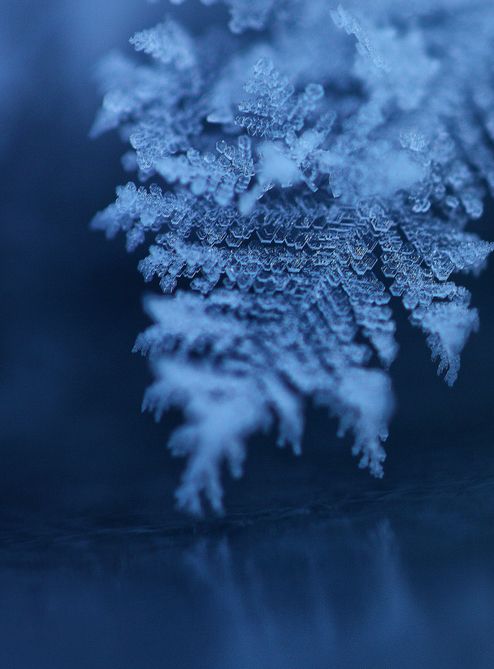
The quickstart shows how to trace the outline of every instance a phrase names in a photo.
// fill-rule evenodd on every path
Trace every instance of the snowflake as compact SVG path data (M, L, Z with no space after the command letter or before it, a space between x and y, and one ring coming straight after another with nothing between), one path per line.
M247 437L275 425L279 441L300 452L306 399L326 406L340 421L340 433L351 430L360 464L381 477L393 397L388 370L398 351L392 307L401 301L413 325L421 329L447 383L455 382L462 348L479 321L467 290L450 280L454 273L481 270L494 246L466 228L482 216L485 197L494 192L494 92L490 50L494 35L494 8L490 0L473 4L462 0L402 2L379 0L372 9L355 1L331 10L323 0L227 0L233 33L214 24L193 35L171 18L131 39L135 48L152 58L145 64L114 54L101 68L104 102L94 127L95 134L117 127L130 148L123 163L141 181L117 188L117 201L96 216L93 225L111 237L123 230L130 251L147 242L150 250L138 265L146 281L157 280L165 296L151 296L145 304L154 324L138 338L135 349L149 355L156 377L143 402L159 416L173 405L183 410L184 422L169 443L172 452L188 459L177 497L180 507L200 514L205 497L216 511L222 510L221 469L226 462L233 476L241 475Z

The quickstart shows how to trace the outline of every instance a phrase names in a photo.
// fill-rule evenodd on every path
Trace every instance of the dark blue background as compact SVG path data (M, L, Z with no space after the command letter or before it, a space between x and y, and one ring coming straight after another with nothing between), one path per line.
M143 360L129 352L136 336L147 323L140 306L144 287L136 270L137 258L127 255L120 240L110 243L87 228L93 214L112 200L115 185L127 180L118 163L122 148L114 136L91 142L86 137L100 99L92 77L97 60L112 47L128 49L127 36L161 18L163 7L136 1L0 0L0 299L0 664L1 668L118 667L221 667L438 666L494 667L494 645L491 632L494 616L493 531L494 459L493 384L494 372L494 264L477 279L466 279L481 314L481 330L466 346L459 380L452 391L436 376L425 342L400 313L398 335L402 350L392 372L398 402L389 442L385 478L378 482L356 468L347 443L336 440L334 424L325 414L309 407L303 458L275 449L268 435L253 442L242 481L227 485L227 517L196 522L173 511L173 493L182 465L169 457L164 446L175 416L157 425L138 408L150 375ZM487 214L477 227L486 239L494 239L494 216ZM179 9L195 23L208 15L193 2Z

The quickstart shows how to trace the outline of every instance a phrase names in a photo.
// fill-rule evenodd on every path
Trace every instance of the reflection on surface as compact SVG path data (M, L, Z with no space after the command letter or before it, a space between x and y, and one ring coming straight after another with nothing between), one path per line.
M83 522L62 528L48 527L5 535L2 542L0 587L1 593L0 666L8 669L81 667L123 669L173 668L228 669L331 667L494 667L494 574L492 568L493 534L477 531L493 508L493 482L488 480L459 490L438 490L436 496L420 495L396 498L392 504L381 504L375 512L345 514L297 509L251 523L245 516L221 524L188 526L120 525L114 520Z

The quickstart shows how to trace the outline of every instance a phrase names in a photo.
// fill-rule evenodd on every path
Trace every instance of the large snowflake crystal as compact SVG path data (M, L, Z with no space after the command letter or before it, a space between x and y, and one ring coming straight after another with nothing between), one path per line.
M240 475L247 437L274 424L280 442L300 451L305 401L311 398L338 416L341 430L354 433L354 452L375 476L381 476L387 427L394 402L387 370L397 353L392 307L401 300L413 324L422 330L448 384L457 377L461 349L479 322L468 291L449 280L453 273L480 270L493 247L465 227L482 216L484 198L494 190L494 77L491 64L494 41L494 7L491 0L381 1L334 7L323 0L227 1L233 33L216 22L192 33L169 18L155 28L138 33L130 42L153 60L142 64L115 55L101 67L105 99L94 128L95 134L116 127L131 148L124 158L126 169L137 171L140 187L130 183L117 189L117 201L95 217L94 225L111 236L124 230L129 250L150 241L149 253L138 265L146 281L157 279L165 295L148 298L146 307L155 324L138 337L136 349L150 355L156 379L146 395L144 405L160 415L171 405L183 409L184 423L170 439L173 453L187 457L187 466L177 496L180 507L199 513L205 496L215 510L222 510L221 467L226 462L234 476Z

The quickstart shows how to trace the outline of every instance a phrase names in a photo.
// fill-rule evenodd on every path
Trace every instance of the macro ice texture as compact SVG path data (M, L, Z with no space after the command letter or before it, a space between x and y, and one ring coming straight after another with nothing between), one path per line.
M206 500L216 512L222 510L221 472L225 464L235 478L241 474L247 439L260 430L276 429L279 443L300 452L306 402L311 399L338 417L341 434L351 430L360 465L381 477L393 397L388 370L398 351L393 314L402 304L412 325L421 329L447 383L453 384L458 374L461 350L479 322L468 291L450 279L453 274L480 271L494 246L475 235L475 221L482 217L484 202L494 191L494 76L492 69L494 10L493 0L384 0L333 5L323 0L224 0L228 12L215 14L209 25L187 27L170 18L130 39L139 56L111 55L100 69L104 100L92 133L118 129L129 148L122 161L137 180L117 188L117 200L94 218L93 226L111 236L124 231L129 251L145 246L139 268L146 282L156 281L164 294L147 297L145 306L154 323L138 337L135 349L149 356L156 379L145 395L144 406L160 416L173 405L183 412L184 424L174 432L168 447L188 460L176 497L181 508L200 514Z

